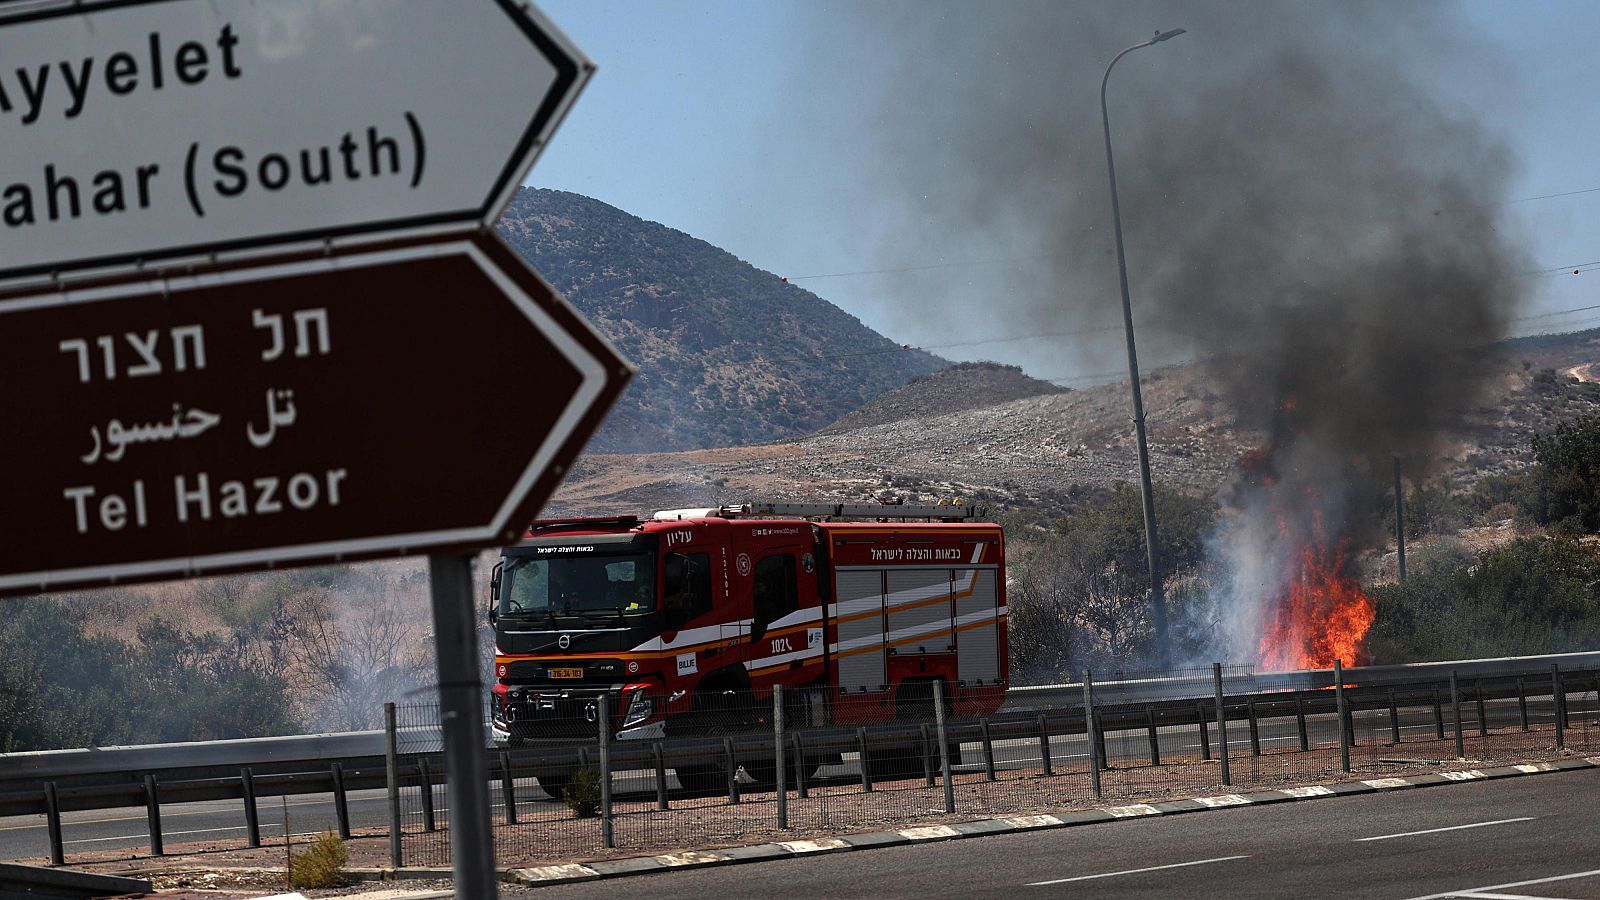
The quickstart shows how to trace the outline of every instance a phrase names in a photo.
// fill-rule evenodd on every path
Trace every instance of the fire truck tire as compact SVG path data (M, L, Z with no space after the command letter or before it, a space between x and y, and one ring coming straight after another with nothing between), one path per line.
M536 772L533 775L541 789L553 799L558 801L563 799L562 792L570 780L570 772Z

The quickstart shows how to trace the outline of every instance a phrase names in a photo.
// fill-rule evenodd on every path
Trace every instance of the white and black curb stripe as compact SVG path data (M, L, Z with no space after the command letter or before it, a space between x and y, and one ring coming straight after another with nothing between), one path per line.
M960 823L917 826L890 831L806 840L787 841L749 846L516 869L503 873L508 880L527 885L562 884L676 869L697 868L956 839L1107 822L1116 820L1170 815L1233 807L1362 794L1447 784L1600 767L1600 757L1425 774L1401 778L1383 778L1142 804L994 818Z

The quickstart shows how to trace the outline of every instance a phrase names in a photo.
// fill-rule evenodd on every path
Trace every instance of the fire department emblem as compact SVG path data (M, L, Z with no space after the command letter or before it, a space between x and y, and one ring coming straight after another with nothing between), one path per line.
M627 666L628 673L637 673L639 670L639 664L635 661L630 661Z
M748 576L751 574L752 564L750 556L746 553L740 553L736 559L736 565L738 573L742 576Z
M571 637L567 634L561 634L558 639L557 644L560 649L568 649L571 644Z

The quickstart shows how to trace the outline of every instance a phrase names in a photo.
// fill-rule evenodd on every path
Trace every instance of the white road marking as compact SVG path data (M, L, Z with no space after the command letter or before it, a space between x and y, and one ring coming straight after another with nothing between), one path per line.
M1471 888L1409 898L1409 900L1446 900L1457 897L1470 897L1476 894L1481 896L1505 888L1513 888L1589 877L1600 876L1600 868L1581 872L1522 881Z
M1472 898L1472 900L1563 900L1563 898L1555 898L1530 895L1476 892L1466 892L1452 896L1463 898Z
M83 844L101 842L127 840L146 840L148 836L147 832L133 835L71 840L62 841L66 844ZM183 831L162 831L163 839L176 836L203 834L221 831L240 831L245 830L245 826L226 827ZM324 832L318 831L293 833L290 837L318 836ZM262 830L263 837L267 836L267 827L264 822Z
M1392 834L1355 839L1356 842L1374 841L1452 831L1529 821L1537 817L1519 817L1509 819L1488 821L1409 832Z
M1248 858L1248 855L1238 855L1142 868L1059 879L1030 883L1026 886L1043 886L1148 872L1201 865Z

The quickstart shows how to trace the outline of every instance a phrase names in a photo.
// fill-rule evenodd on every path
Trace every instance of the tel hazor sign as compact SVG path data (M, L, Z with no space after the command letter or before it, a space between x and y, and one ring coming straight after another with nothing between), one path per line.
M357 242L376 236L415 235L492 222L572 102L593 67L531 6L506 0L87 0L0 6L0 264L0 286L76 271L117 272L163 264L205 262L245 249Z
M553 490L629 377L629 366L512 250L491 234L227 267L188 275L98 284L16 298L0 311L0 595L271 566L480 547L515 540Z

